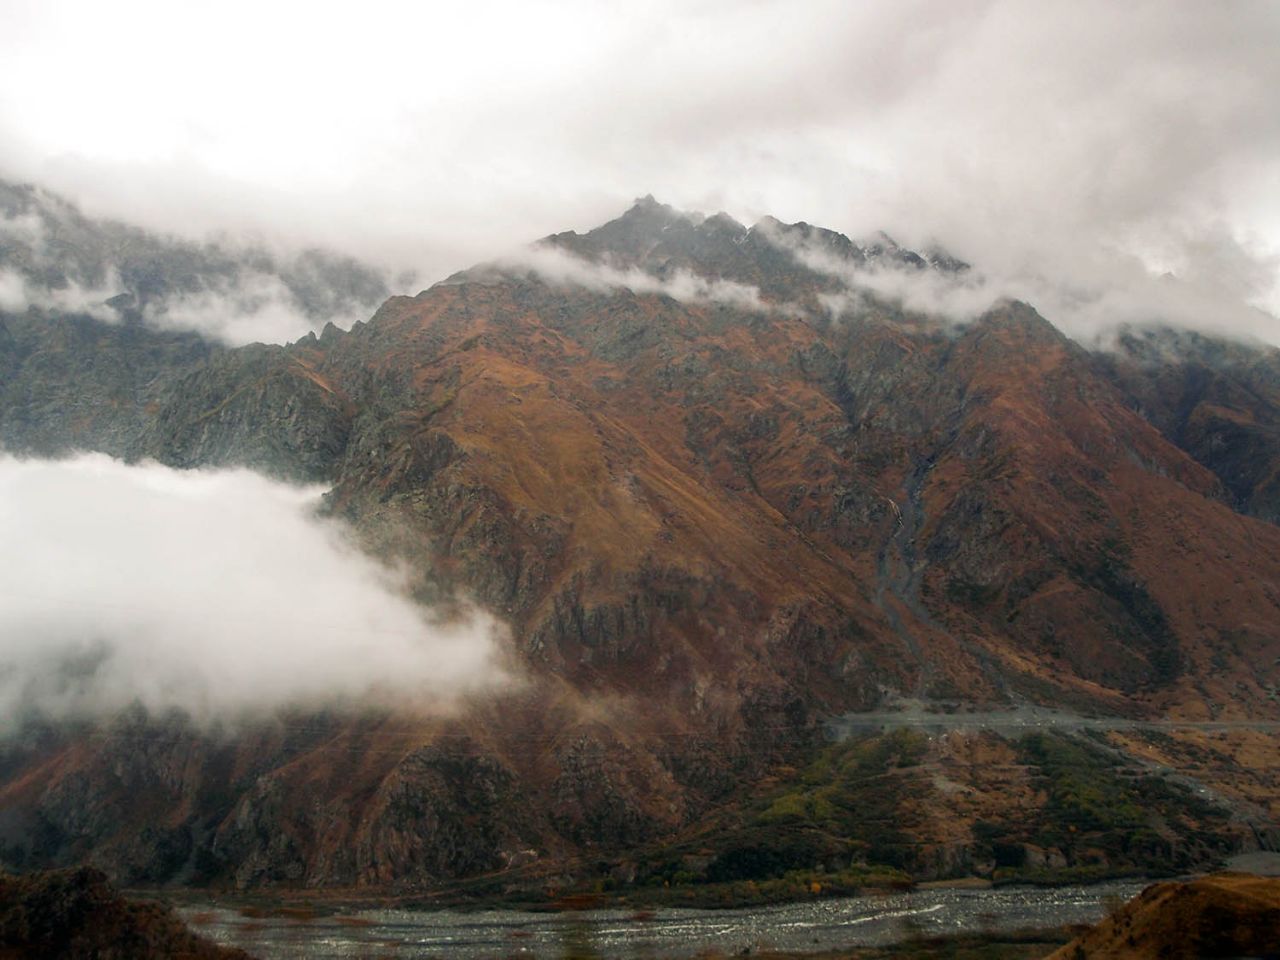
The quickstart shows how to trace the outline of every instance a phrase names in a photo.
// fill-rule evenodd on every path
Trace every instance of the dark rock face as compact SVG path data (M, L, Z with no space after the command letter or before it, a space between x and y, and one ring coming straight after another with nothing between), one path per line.
M639 268L665 279L682 270L700 276L756 286L766 298L776 301L802 301L813 307L816 295L841 289L826 269L864 268L918 271L934 269L948 273L962 273L969 266L940 250L923 255L903 248L883 233L860 244L841 234L805 223L785 224L768 216L750 229L722 213L708 218L680 211L645 196L624 215L583 235L572 232L551 235L541 242L589 260ZM808 264L796 251L814 256L823 268Z
M22 315L0 315L0 433L4 447L12 452L51 455L70 449L97 449L122 458L134 454L153 410L166 392L166 385L186 371L210 361L220 350L193 334L165 334L135 325L106 325L84 316L69 316L32 311Z
M459 750L457 740L446 740L444 745L427 745L386 768L373 796L356 805L337 777L330 776L329 788L300 810L289 795L292 785L287 777L266 776L242 795L230 817L219 828L215 845L220 857L232 866L237 884L244 886L277 883L311 886L408 883L417 886L493 871L506 865L514 850L521 849L521 831L528 832L529 816L522 811L513 772L496 759L474 749Z
M1133 331L1120 338L1114 350L1099 355L1098 362L1105 374L1122 390L1134 407L1169 439L1218 476L1233 503L1239 510L1272 523L1280 522L1280 372L1280 351L1260 346L1255 347L1193 333L1168 330Z
M273 475L300 480L332 479L335 463L344 452L353 412L350 402L314 373L308 351L256 345L232 351L213 345L194 334L156 332L137 325L107 325L85 317L31 315L1 317L7 336L0 336L0 363L10 371L0 386L0 426L4 447L15 454L54 455L77 449L97 449L128 460L150 457L178 467L247 465Z
M299 480L324 480L333 478L337 461L345 452L354 411L351 401L316 373L306 351L256 345L222 354L174 381L140 435L133 452L180 467L246 465L267 473Z
M872 299L836 319L818 300L844 281L796 256L798 245L855 268L962 271L959 260L907 252L885 237L865 245L811 226L691 218L648 200L599 230L545 240L575 254L670 277L677 269L758 287L764 309L559 285L486 267L383 305L369 322L283 347L224 348L138 325L104 326L84 317L0 316L0 442L42 454L81 446L188 467L243 464L286 478L332 483L325 508L350 521L366 548L410 564L418 597L439 602L458 590L502 616L527 687L449 718L341 717L249 732L230 743L156 722L164 733L137 759L66 737L0 766L5 858L30 863L99 862L123 878L275 884L420 886L531 863L615 851L670 836L819 744L822 718L908 696L987 704L1033 701L1145 716L1221 709L1270 716L1280 645L1280 529L1231 507L1267 516L1263 467L1243 478L1276 421L1259 400L1250 430L1206 438L1150 411L1185 408L1190 374L1165 380L1125 361L1088 355L1024 304L1003 304L959 329ZM1219 375L1216 397L1244 387L1239 363ZM1265 355L1248 375L1264 383Z

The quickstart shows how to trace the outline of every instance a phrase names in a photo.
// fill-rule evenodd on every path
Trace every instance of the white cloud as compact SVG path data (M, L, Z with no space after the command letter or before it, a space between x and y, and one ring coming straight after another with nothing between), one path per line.
M143 315L152 326L182 330L193 330L233 346L255 342L276 343L290 342L317 328L317 321L303 312L292 293L278 277L251 271L213 289L208 288L192 293L183 292L148 306ZM334 316L326 319L348 330L354 321L367 319L366 315Z
M40 216L34 213L28 213L0 218L0 231L6 239L13 239L31 246L43 253L46 239L46 230L44 222Z
M0 310L12 312L18 312L26 310L29 305L25 280L21 275L13 271L0 270Z
M626 289L638 294L652 293L670 297L681 302L714 303L750 311L767 311L776 308L762 301L758 287L717 278L702 277L684 269L674 270L669 276L658 277L637 267L621 267L605 262L592 262L552 246L538 244L496 261L494 265L502 270L532 272L551 284L575 285L594 290Z
M23 311L32 306L71 313L86 314L102 321L111 322L118 319L118 315L104 302L121 291L120 285L109 283L101 287L86 287L72 281L59 288L51 288L33 284L17 271L0 269L0 309L15 312Z
M979 267L958 273L908 269L876 262L861 264L839 258L818 242L783 233L762 223L765 238L793 255L804 266L842 281L845 291L821 296L820 302L836 316L865 310L869 297L898 304L909 310L962 323L973 321L1001 300L1014 299L1027 302L1068 335L1087 345L1105 344L1120 327L1161 324L1239 336L1280 345L1280 324L1274 316L1234 294L1237 287L1220 279L1234 275L1243 285L1255 284L1265 261L1234 253L1229 244L1203 241L1200 260L1180 264L1186 274L1157 274L1135 256L1114 255L1090 261L1089 268L1077 271L1073 280L1026 271L1003 274ZM1221 270L1204 270L1205 259L1218 257Z
M16 719L22 707L37 707L57 716L102 714L137 701L152 710L181 709L202 720L266 711L284 706L358 702L369 696L422 708L440 706L461 693L504 681L496 662L501 628L490 616L474 610L461 622L438 622L404 595L402 576L353 549L336 521L316 519L320 489L287 486L246 471L181 472L154 464L128 465L98 454L59 461L0 459L0 676L0 718Z
M343 270L364 268L318 251L278 258L235 242L204 249L162 238L154 240L151 255L173 254L180 267L166 278L170 287L163 293L151 290L142 307L143 318L154 327L197 332L235 347L254 342L287 343L332 322L345 329L360 320L367 320L374 307L368 289L351 293L342 290ZM128 271L132 233L79 222L59 198L42 195L41 213L0 216L0 254L14 266L0 266L0 309L16 312L32 307L88 315L107 323L117 322L122 315L105 302L130 290L122 278ZM278 275L255 267L265 261L270 267L289 273L305 292L297 293ZM311 312L304 308L303 297L311 297ZM90 284L79 281L88 277L103 278ZM180 284L193 282L197 289L184 289ZM202 259L213 267L200 270ZM235 269L227 270L227 264L237 261Z
M317 319L307 316L288 287L275 275L249 272L195 292L181 292L149 303L142 313L149 324L157 328L200 332L204 336L234 346L257 342L288 343L319 327ZM35 283L15 270L0 269L0 311L21 312L31 307L89 316L107 323L119 322L120 314L105 302L125 290L115 271L110 271L107 284L88 288L72 280L57 289ZM344 328L368 316L364 313L349 316L333 315L323 319Z

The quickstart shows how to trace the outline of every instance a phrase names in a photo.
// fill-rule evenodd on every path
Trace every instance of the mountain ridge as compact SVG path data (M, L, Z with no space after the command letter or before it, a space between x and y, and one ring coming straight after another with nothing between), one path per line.
M836 316L819 299L844 283L739 223L680 220L654 200L587 234L553 234L553 247L662 279L682 270L757 288L764 302L806 305L802 314L612 282L585 287L521 267L477 268L417 294L386 299L369 321L279 346L211 347L180 335L41 312L0 316L0 369L9 370L0 442L46 455L79 445L183 467L236 464L331 485L325 509L349 522L366 550L407 563L418 598L441 601L460 591L507 620L527 688L437 719L371 714L269 725L231 744L135 717L99 756L64 732L6 755L0 798L13 815L0 831L5 860L44 864L91 858L122 878L263 884L427 886L492 871L523 877L612 869L712 822L722 832L699 841L726 856L767 836L791 857L845 864L878 856L922 876L986 868L994 842L1080 867L1156 857L1184 864L1245 840L1234 823L1181 797L1155 820L1094 823L1095 848L1032 830L1053 803L1055 746L979 736L929 744L884 740L912 763L888 767L906 832L877 841L860 821L786 822L803 843L754 810L784 768L803 766L822 748L825 719L918 698L942 706L1035 703L1119 716L1260 719L1280 717L1280 527L1237 511L1255 502L1230 487L1237 458L1177 444L1157 426L1161 387L1073 343L1025 303L1004 302L961 326L870 296ZM1196 775L1225 796L1275 803L1276 766L1257 759L1257 737L1243 731L1217 744L1178 734L1167 742L1117 735L1109 748L1126 757L1218 756ZM958 756L999 756L1005 787L979 790ZM152 829L124 800L139 783L154 791ZM841 250L841 235L802 225L772 229ZM885 246L895 270L957 272ZM938 784L937 765L971 781L965 792ZM831 789L862 797L867 787L838 777ZM1001 811L1002 792L1025 797L1016 815ZM1212 824L1211 841L1195 842L1192 824ZM155 748L130 757L130 737Z
M203 332L209 339L245 343L244 330L227 320L226 314L247 314L273 334L318 327L333 318L364 317L391 292L389 280L380 269L316 246L293 253L273 252L261 244L234 244L224 240L195 241L154 234L120 221L87 217L71 202L38 186L0 181L0 300L10 312L32 306L56 312L84 314L106 322L144 323L152 328Z

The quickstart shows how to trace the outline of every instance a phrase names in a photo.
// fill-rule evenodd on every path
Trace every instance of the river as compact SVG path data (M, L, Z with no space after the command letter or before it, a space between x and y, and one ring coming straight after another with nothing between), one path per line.
M449 958L455 960L507 957L616 960L686 958L710 951L729 955L768 947L788 951L813 951L892 943L912 937L1096 922L1104 915L1107 903L1129 899L1143 888L1144 882L1123 881L1085 887L972 889L945 888L732 910L659 909L648 913L613 909L550 914L507 910L453 911L363 910L340 916L293 919L282 917L248 919L236 909L212 904L188 904L179 911L198 932L221 943L242 947L262 960L322 960L329 958Z

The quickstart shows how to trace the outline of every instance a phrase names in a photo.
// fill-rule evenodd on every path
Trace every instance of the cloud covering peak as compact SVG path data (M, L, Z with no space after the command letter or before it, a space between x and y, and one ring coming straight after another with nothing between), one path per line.
M317 249L280 253L240 240L196 243L117 221L88 218L65 199L38 187L0 182L0 311L19 312L31 309L85 314L108 323L137 318L157 328L189 330L235 346L258 341L284 343L333 322L345 328L367 318L390 291L382 273L352 258Z
M566 226L599 224L633 197L650 191L682 208L726 211L748 224L767 214L819 223L858 238L881 228L918 250L934 239L995 277L1044 277L1101 305L1130 302L1133 271L1177 275L1208 299L1196 312L1230 317L1242 303L1280 311L1275 255L1280 252L1280 56L1280 7L1264 0L1218 5L1178 0L1043 0L907 0L903 3L663 1L623 10L579 0L419 6L376 0L360 6L229 1L213 9L145 0L106 5L79 0L9 3L0 22L0 152L9 172L67 192L93 212L195 236L218 230L328 245L433 280Z

